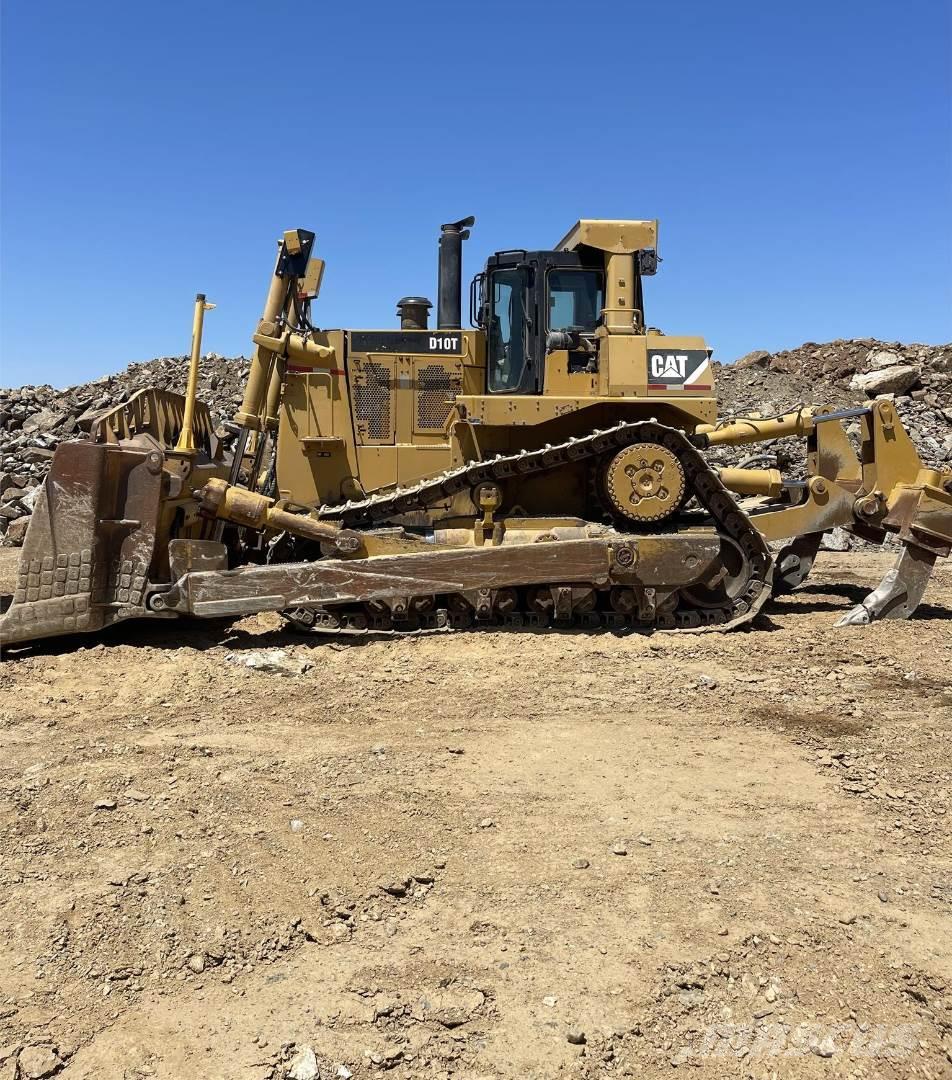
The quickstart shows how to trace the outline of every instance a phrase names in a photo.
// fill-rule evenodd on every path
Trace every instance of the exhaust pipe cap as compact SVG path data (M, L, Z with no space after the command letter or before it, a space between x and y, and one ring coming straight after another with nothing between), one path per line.
M429 314L432 304L427 298L420 296L408 296L400 299L397 303L397 314L400 320L400 328L406 330L424 330L428 329Z

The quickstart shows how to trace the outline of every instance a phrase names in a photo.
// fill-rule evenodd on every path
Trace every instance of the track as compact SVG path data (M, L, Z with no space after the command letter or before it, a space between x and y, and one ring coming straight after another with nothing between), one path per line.
M683 469L690 493L707 514L705 521L721 538L723 555L719 574L702 586L672 590L656 597L652 588L637 597L588 582L554 580L544 588L486 589L473 593L404 598L397 606L385 603L333 605L288 612L286 617L301 629L328 632L411 632L485 626L536 627L578 625L586 628L686 630L728 630L751 620L770 593L772 562L766 543L697 449L681 431L652 421L624 424L535 450L471 463L414 486L321 510L321 516L358 529L383 523L415 511L423 511L483 483L542 474L579 461L598 462L637 442L654 442L666 447L677 457ZM618 537L635 541L638 537L624 532Z

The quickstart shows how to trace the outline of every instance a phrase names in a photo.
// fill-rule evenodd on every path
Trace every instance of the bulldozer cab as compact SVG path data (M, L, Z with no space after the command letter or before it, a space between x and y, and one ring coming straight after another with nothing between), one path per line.
M584 370L588 364L604 303L604 271L601 265L586 264L576 252L540 251L499 252L489 258L485 272L476 278L479 297L474 323L487 335L487 392L491 394L507 393L540 394L544 391L544 356L553 347L568 348L571 367Z
M470 297L470 322L485 333L487 345L486 380L487 394L545 394L545 357L554 350L565 350L568 354L567 372L593 374L598 371L598 337L605 335L605 308L609 301L606 291L606 266L615 248L643 242L645 238L612 239L611 250L604 238L592 235L583 228L591 223L580 221L555 250L531 251L519 249L494 253L487 261L485 270L473 279ZM630 332L644 329L642 275L654 273L658 264L654 246L621 252L629 258Z

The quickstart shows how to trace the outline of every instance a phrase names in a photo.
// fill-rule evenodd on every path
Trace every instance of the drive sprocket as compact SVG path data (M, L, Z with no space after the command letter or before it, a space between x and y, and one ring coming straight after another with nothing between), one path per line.
M683 467L674 452L658 443L638 442L624 448L610 458L604 467L603 481L606 494L614 512L637 524L659 522L672 516L685 501L687 487Z

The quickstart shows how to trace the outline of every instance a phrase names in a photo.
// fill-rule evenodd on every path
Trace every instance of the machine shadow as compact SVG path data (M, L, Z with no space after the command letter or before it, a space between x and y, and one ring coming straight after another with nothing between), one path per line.
M821 613L826 612L845 614L850 607L860 603L871 593L873 587L839 582L830 584L814 583L802 585L790 593L770 599L765 606L765 611L778 615L791 612L802 613ZM912 620L936 620L943 621L952 619L952 609L941 607L923 602L917 607ZM845 603L826 597L840 597Z
M672 635L682 636L684 631L655 631L651 630L573 627L476 627L396 633L384 631L371 631L360 633L305 633L289 627L278 627L259 632L244 629L227 619L208 621L203 619L190 622L183 620L154 622L130 620L94 634L79 634L46 639L3 648L3 660L10 661L43 656L58 656L101 646L107 649L122 647L168 650L187 649L200 652L221 648L236 652L299 646L363 647L386 641L444 637L456 639L478 635L552 635L589 638L596 636L603 638L654 637L661 641ZM734 636L778 631L783 628L762 611L753 622L726 632Z

